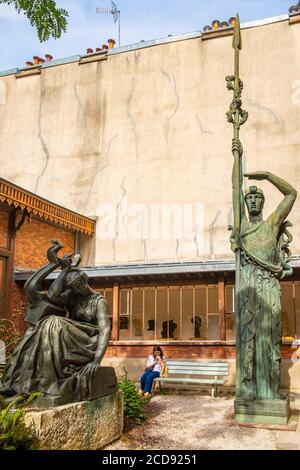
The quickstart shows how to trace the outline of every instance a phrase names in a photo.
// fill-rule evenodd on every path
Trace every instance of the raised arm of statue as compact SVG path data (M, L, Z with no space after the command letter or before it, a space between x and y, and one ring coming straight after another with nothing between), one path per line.
M232 150L234 161L232 176L232 197L233 205L234 221L232 241L233 249L234 251L239 248L239 238L241 223L242 220L245 216L245 210L243 194L243 177L242 164L243 148L241 142L237 139L233 139Z
M282 224L289 214L292 208L297 197L297 191L287 182L281 178L277 176L272 173L263 171L244 174L251 180L266 180L273 184L284 196L284 198L278 206L276 210L268 217L267 221L274 229L278 235Z
M106 350L109 339L110 339L111 331L108 313L108 302L103 298L98 301L96 314L97 316L97 322L100 329L100 333L99 333L97 349L95 354L94 363L100 363L102 360Z
M57 253L62 247L57 240L53 240L51 246L47 252L47 256L49 263L38 270L28 279L24 286L25 291L31 307L35 307L44 297L43 290L43 282L48 275L56 269L57 269L59 265L59 261L57 257Z
M66 276L69 271L69 267L65 267L61 272L55 281L53 282L49 288L47 295L48 300L55 305L61 306L61 307L65 306L68 302L71 292L72 291L65 288L65 283L64 281Z
M51 285L48 291L47 296L48 300L55 305L64 307L68 302L71 292L71 291L66 289L65 282L65 278L69 271L72 266L73 258L73 254L68 254L61 258L58 258L57 255L58 251L63 247L57 241L53 241L53 247L48 250L47 255L49 261L56 262L57 267L61 267L62 271L57 278Z

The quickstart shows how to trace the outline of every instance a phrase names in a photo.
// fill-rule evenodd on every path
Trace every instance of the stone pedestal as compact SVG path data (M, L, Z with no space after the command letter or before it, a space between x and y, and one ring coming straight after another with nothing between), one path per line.
M85 396L86 400L91 401L98 400L98 399L117 392L118 388L117 378L113 367L105 367L99 366L96 370L90 385L88 396ZM57 396L49 394L45 394L33 400L30 407L42 409L52 408L74 403L79 400L74 399L74 394L69 392L61 396Z
M25 421L27 426L32 425L35 427L40 444L41 450L95 450L100 449L105 446L121 437L123 428L123 411L122 392L119 391L96 400L75 403L45 410L39 409L27 410Z
M234 404L235 412L235 421L243 423L256 423L269 424L284 425L288 423L290 416L290 405L289 396L282 399L272 400L260 400L248 401L236 399Z

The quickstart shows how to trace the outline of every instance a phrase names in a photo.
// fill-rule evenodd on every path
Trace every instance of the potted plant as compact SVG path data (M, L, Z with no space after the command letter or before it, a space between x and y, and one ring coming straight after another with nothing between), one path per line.
M219 20L215 20L212 22L212 26L214 30L219 29L221 26L221 24Z
M108 39L108 48L110 49L114 48L114 47L116 43L117 42L113 39Z

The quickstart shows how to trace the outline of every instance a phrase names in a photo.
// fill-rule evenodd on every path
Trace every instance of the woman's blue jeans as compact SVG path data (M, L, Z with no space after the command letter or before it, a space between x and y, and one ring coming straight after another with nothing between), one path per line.
M141 377L141 390L146 393L149 393L150 395L152 388L152 386L154 379L159 377L160 375L160 373L156 371L151 371L149 372L144 372L144 373Z

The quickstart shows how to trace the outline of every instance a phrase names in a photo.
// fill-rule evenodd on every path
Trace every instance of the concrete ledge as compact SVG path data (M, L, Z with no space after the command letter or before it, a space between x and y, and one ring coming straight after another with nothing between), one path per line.
M87 63L96 62L100 61L107 60L107 52L103 53L104 52L97 52L99 53L94 53L83 56L81 58L79 61L79 65L85 64Z
M15 76L16 78L20 78L33 75L40 75L41 73L41 65L36 65L38 66L33 66L25 69L19 70L16 72Z
M300 22L300 14L294 14L296 15L291 15L289 19L289 24L292 25Z
M119 391L115 393L93 401L81 402L45 410L27 410L25 421L26 425L35 427L40 444L40 450L95 450L100 449L121 437L123 428L123 407L122 392Z

